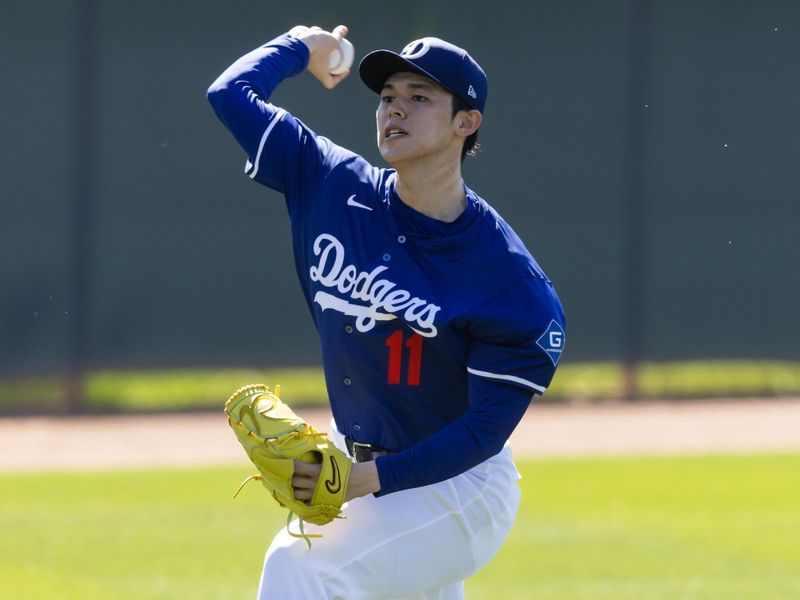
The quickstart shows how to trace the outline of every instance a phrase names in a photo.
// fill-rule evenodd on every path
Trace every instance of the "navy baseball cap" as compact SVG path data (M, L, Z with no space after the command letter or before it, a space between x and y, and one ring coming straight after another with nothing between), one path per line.
M488 83L484 71L478 64L464 49L435 37L426 37L411 42L399 53L384 49L371 52L362 59L359 66L359 74L363 82L373 91L380 94L384 84L391 75L400 72L411 72L420 74L434 81L448 91L463 100L470 108L484 111L488 89Z

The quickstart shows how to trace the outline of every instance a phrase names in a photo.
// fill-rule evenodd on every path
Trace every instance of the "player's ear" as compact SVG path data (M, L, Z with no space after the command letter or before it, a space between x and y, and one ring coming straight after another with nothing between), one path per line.
M456 131L459 136L468 137L477 131L481 124L482 120L482 115L480 111L472 109L474 110L464 110L460 111L456 114L455 121L457 126Z

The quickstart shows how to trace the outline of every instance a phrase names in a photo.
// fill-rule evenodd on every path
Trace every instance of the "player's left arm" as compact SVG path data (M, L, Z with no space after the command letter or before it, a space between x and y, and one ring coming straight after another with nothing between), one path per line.
M474 376L470 381L470 407L460 418L429 438L401 453L380 457L375 460L352 465L346 496L346 500L370 494L383 495L404 489L432 484L458 475L500 452L525 413L535 395L523 386L497 382ZM321 469L319 465L297 462L293 482L296 497L301 500L311 499Z
M527 410L535 394L523 387L474 378L470 382L470 408L456 421L422 442L401 453L353 465L346 495L347 500L373 493L382 495L404 489L429 485L455 476L499 453ZM321 470L319 465L297 462L293 482L296 497L301 500L311 499Z
M564 347L565 322L560 303L548 280L537 278L523 280L507 288L475 315L474 341L468 358L469 394L469 408L458 419L427 439L400 453L379 457L373 462L357 463L351 475L348 499L372 493L383 495L405 489L432 484L459 475L500 452L527 410L533 397L544 393L554 374ZM312 489L318 475L318 465L298 466L301 472L294 484L300 499Z
M427 439L398 454L378 457L375 462L378 472L380 489L379 496L405 489L433 484L459 475L500 452L529 407L534 394L526 388L509 383L498 383L474 377L470 381L470 406L460 418Z
M560 303L549 281L531 276L506 289L490 303L476 309L473 331L474 337L467 360L469 407L459 418L427 439L398 454L381 456L376 459L381 495L404 489L432 484L458 475L500 452L530 405L533 395L545 393L554 374L564 346L565 322Z

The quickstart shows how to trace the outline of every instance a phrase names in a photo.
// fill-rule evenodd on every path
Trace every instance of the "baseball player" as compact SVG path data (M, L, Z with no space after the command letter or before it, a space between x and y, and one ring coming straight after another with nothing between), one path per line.
M210 87L207 94L215 112L247 154L246 176L283 194L290 217L295 265L302 291L318 331L332 415L330 438L354 460L341 519L323 527L308 525L305 531L323 534L310 550L284 527L267 550L259 588L259 598L298 599L463 598L463 582L493 558L511 528L520 500L518 477L507 441L534 396L546 391L565 344L565 318L553 286L511 227L461 179L462 160L474 145L486 104L487 80L483 70L463 49L432 36L411 42L399 53L381 49L367 55L358 66L361 79L379 98L376 116L378 149L390 168L375 167L357 154L312 131L291 113L268 102L273 90L285 79L307 70L330 90L349 74L330 75L329 56L348 32L343 25L330 32L300 25L238 59ZM298 462L293 484L296 497L308 500L319 475L319 466Z

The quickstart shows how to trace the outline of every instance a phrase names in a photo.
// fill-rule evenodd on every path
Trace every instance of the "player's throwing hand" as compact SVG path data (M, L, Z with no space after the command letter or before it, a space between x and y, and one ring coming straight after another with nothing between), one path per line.
M344 25L338 25L332 32L328 32L317 26L310 27L299 25L291 29L289 34L300 40L309 48L310 56L307 70L322 83L325 88L332 89L350 74L350 70L337 74L330 74L329 62L330 55L339 48L340 41L348 34L348 28Z

